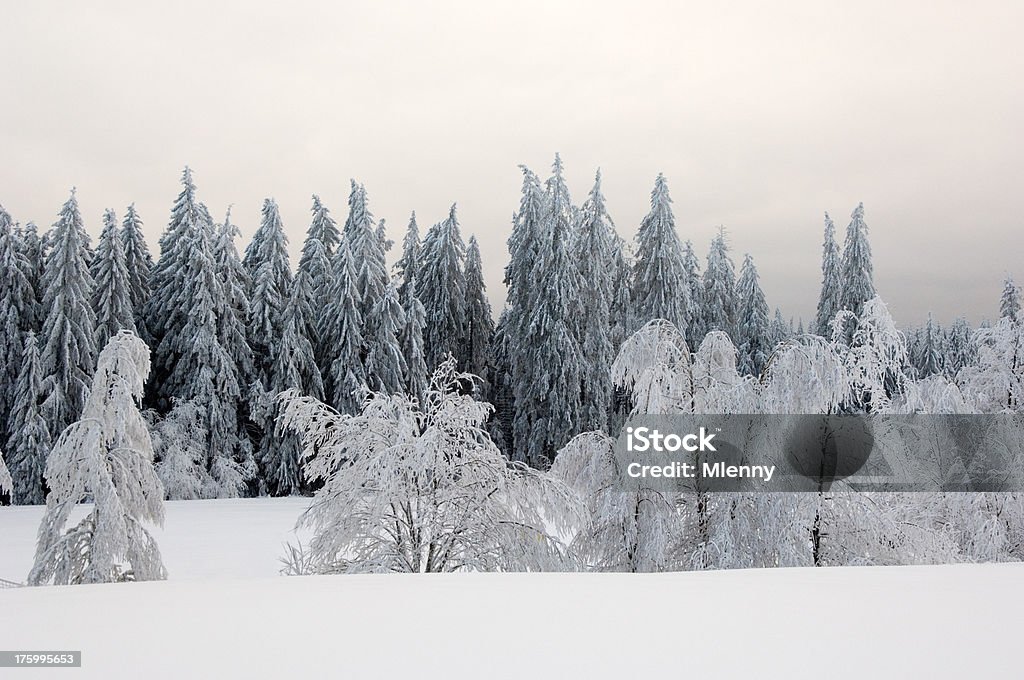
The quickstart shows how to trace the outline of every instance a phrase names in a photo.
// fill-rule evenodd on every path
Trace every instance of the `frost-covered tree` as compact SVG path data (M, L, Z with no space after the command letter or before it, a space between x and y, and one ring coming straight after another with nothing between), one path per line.
M325 304L330 287L330 260L340 240L340 233L332 216L319 197L314 194L312 198L312 217L302 249L297 271L303 271L307 274L314 297L310 302L319 306Z
M580 344L585 361L581 401L581 427L585 430L607 430L612 388L608 369L614 357L612 306L614 302L618 259L621 255L618 236L607 210L601 188L601 173L598 169L591 191L580 212L580 221L574 246L574 255L583 285L580 291L579 308Z
M702 301L705 333L715 330L721 331L732 337L736 337L736 322L737 308L735 270L730 255L725 230L721 227L712 241L707 258L707 266L703 275L703 288Z
M402 255L395 265L396 275L399 281L398 290L400 299L406 299L406 290L417 276L422 256L421 252L422 246L419 235L419 231L415 211L413 211L402 242Z
M982 412L1020 412L1024 393L1024 325L1013 321L1008 317L1003 317L991 327L977 329L974 340L977 348L977 358L975 363L963 369L957 377L957 382L962 385L965 392L973 394Z
M47 456L50 450L51 440L46 421L41 412L41 404L43 395L42 374L38 343L34 333L30 331L25 335L23 350L18 366L19 370L8 426L7 452L14 478L13 501L18 504L41 504L45 501L44 474Z
M927 322L921 333L921 341L915 361L919 377L924 378L943 372L942 330L935 322L931 313L929 312Z
M461 393L461 385L472 377L457 373L453 357L440 364L421 405L403 395L373 394L359 413L348 417L311 398L287 395L282 423L302 436L304 447L303 467L307 476L325 483L298 523L314 533L303 565L311 573L561 570L569 563L566 549L547 526L553 520L560 529L574 498L565 487L544 474L508 462L483 430L490 406Z
M1012 277L1008 275L1005 280L1002 294L1000 300L1000 317L1008 318L1014 322L1021 322L1020 314L1021 306L1019 289L1015 284Z
M327 309L321 318L321 336L331 359L327 375L329 386L327 391L333 406L342 413L355 413L359 408L367 381L361 353L363 345L362 330L362 320L356 286L356 269L349 246L347 233L341 240L332 260L332 288Z
M239 384L248 384L254 372L253 353L248 341L246 325L250 315L250 306L248 292L252 285L251 280L241 261L235 243L240 234L237 226L231 222L229 207L223 223L217 226L213 251L215 267L222 293L216 301L215 315L217 319L219 341L227 352L236 368Z
M395 393L403 391L406 368L399 341L399 337L405 324L404 312L394 284L388 277L384 255L390 244L384 232L384 220L380 220L377 231L367 234L361 256L363 265L357 278L362 286L362 299L372 301L372 306L364 307L363 320L364 363L371 390Z
M465 346L462 353L466 360L466 371L489 382L489 368L491 361L491 343L494 331L494 323L489 302L486 295L486 288L483 276L481 256L476 237L471 236L467 250L465 271L466 291L465 331L464 340Z
M137 334L132 296L131 281L127 265L126 255L114 211L108 209L104 214L104 225L90 268L93 281L92 305L96 318L96 347L105 347L107 340L122 330L128 330Z
M464 363L464 356L466 321L466 282L464 268L465 246L460 233L454 203L446 220L431 227L423 241L420 266L417 277L417 295L424 307L426 315L424 342L427 367L431 370L440 364L449 353Z
M739 309L737 323L737 338L740 361L739 368L741 373L758 377L764 367L772 348L770 333L769 309L759 282L758 273L751 256L747 254L744 258L739 279L737 285L739 301Z
M943 366L946 377L953 378L965 367L974 363L977 355L976 348L973 342L973 330L967 320L962 317L959 317L953 321L947 334Z
M149 349L138 337L124 330L112 338L100 355L93 386L81 418L63 431L47 461L46 480L50 488L46 513L40 525L35 561L27 579L30 585L95 583L132 580L157 580L167 577L158 547L146 525L163 525L163 489L153 467L154 450L148 427L138 408L149 367ZM93 506L76 526L64 529L74 508L89 498Z
M691 320L684 334L690 347L698 347L706 331L703 327L704 305L702 280L699 259L694 250L692 241L688 240L684 243L683 257L690 297Z
M15 390L25 334L35 327L38 305L34 288L29 275L30 264L27 257L21 252L10 215L0 205L0 271L4 272L0 280L0 422L8 422L15 396ZM8 428L4 427L0 429L0 447L4 447Z
M771 342L772 346L776 346L792 335L792 333L782 314L780 309L776 308L771 324L770 331Z
M0 451L0 506L9 504L11 496L13 492L13 482L9 471L4 461L4 456L2 451Z
M284 318L285 325L279 353L274 361L267 393L261 395L261 408L254 410L254 416L263 422L264 436L261 442L260 455L271 495L282 496L298 492L304 488L299 469L301 445L296 434L275 426L280 411L275 396L287 390L293 390L318 400L323 399L323 383L315 360L313 347L306 334L306 320L310 313L306 308L311 283L306 272L300 270L294 279Z
M62 208L49 239L50 245L43 278L45 293L44 307L47 311L42 333L43 345L41 359L44 378L43 385L45 396L43 411L52 436L56 436L79 417L85 405L96 357L96 320L90 302L93 286L88 264L90 257L87 239L74 190Z
M421 400L427 389L429 375L425 360L423 341L426 318L423 306L415 295L416 281L415 276L410 279L403 292L401 301L405 320L399 339L406 370L404 383L406 394Z
M861 202L851 215L851 221L847 230L841 264L843 293L841 308L849 311L859 318L864 303L876 296L873 281L873 268L871 252L867 237L868 228L864 218L864 206Z
M258 378L267 385L274 358L281 350L280 342L283 334L285 304L291 288L292 277L289 265L287 247L288 242L276 202L268 198L263 203L261 224L247 248L243 264L252 281L248 327L249 344L253 350Z
M651 210L642 221L636 237L636 255L632 290L636 324L642 324L652 319L664 318L685 331L692 318L689 285L683 251L675 225L667 181L663 175L659 174L651 194Z
M120 237L125 257L125 262L128 278L129 298L134 314L136 327L141 331L140 337L147 341L148 337L144 328L144 315L143 311L151 293L150 280L154 263L142 231L143 221L132 203L127 209L121 228Z
M208 439L205 413L198 403L191 401L177 401L168 414L157 422L152 429L153 441L157 459L155 469L164 489L166 500L191 500L204 498L206 491L216 486L207 469L207 452L205 443Z
M843 283L842 279L841 256L838 244L835 238L835 229L833 221L826 211L825 216L824 239L822 249L822 281L817 310L815 331L819 336L827 337L831 335L830 325L836 314L842 307Z
M850 405L859 410L870 413L886 412L891 406L893 396L903 391L907 378L904 371L909 362L905 335L898 330L885 303L876 295L864 303L859 316L854 319L852 342L849 348L844 348L852 400ZM842 314L837 321L842 321Z
M520 355L514 387L514 398L517 405L514 424L515 455L535 466L543 466L553 459L558 450L582 427L581 388L584 375L584 358L579 342L579 321L575 304L583 285L573 257L573 232L568 193L561 178L562 166L556 155L553 178L548 182L550 197L548 203L546 237L539 244L536 263L537 288L529 314L531 320L513 350Z

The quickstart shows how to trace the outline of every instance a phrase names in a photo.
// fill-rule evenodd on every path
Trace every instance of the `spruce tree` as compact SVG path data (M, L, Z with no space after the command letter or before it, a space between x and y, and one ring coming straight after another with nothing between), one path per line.
M412 284L412 280L416 278L421 258L421 245L415 211L413 211L402 243L403 249L402 255L395 265L397 278L399 282L398 291L400 298L406 300L406 289Z
M213 253L217 275L223 293L216 302L216 313L219 342L227 352L236 368L239 385L249 384L254 374L253 354L248 342L246 325L250 314L248 291L252 284L242 263L235 242L240 233L237 227L231 220L229 207L223 223L217 226Z
M13 501L18 504L41 504L45 502L44 472L51 443L46 421L41 412L41 404L43 393L42 376L38 343L34 332L30 331L25 336L22 355L18 363L19 371L15 389L13 405L8 422L8 443L6 448L14 485Z
M4 272L0 280L0 422L7 423L14 398L25 333L34 329L39 307L31 278L31 266L14 232L14 226L9 214L0 205L0 271ZM4 448L7 427L0 427L0 448Z
M34 308L23 321L29 325L25 326L38 333L41 329L45 314L42 305L43 298L42 277L45 262L46 252L43 240L38 233L36 224L30 220L21 232L20 247L24 260L24 274L30 285L33 292L32 304Z
M269 383L269 375L274 359L281 350L280 343L283 334L285 305L291 288L292 278L288 260L287 241L277 205L273 198L264 200L261 224L246 250L243 264L252 281L248 327L248 339L254 354L254 360L257 376L266 387Z
M417 279L417 295L424 307L426 318L424 345L428 370L434 370L450 353L460 361L460 368L465 367L464 346L466 323L466 283L463 265L465 257L465 246L459 231L454 203L447 219L431 228L423 242L421 263Z
M734 265L729 255L729 250L724 229L720 228L717 234L712 241L707 258L707 266L703 276L703 290L704 320L703 329L706 333L715 330L723 331L735 340L736 336L735 328L737 307Z
M581 210L581 221L578 229L574 255L583 285L580 292L579 307L581 336L580 343L585 361L581 400L583 430L607 430L612 390L610 367L614 358L612 306L615 299L616 276L620 258L619 241L613 222L608 215L601 189L601 174L599 169L590 193Z
M342 413L356 413L361 405L363 392L367 383L361 351L363 346L362 321L356 287L356 270L350 250L348 233L344 233L332 260L331 290L328 306L321 318L321 336L331 360L327 375L329 387L327 392L333 406Z
M463 353L466 360L466 371L485 380L489 380L488 371L491 359L491 342L494 331L494 323L483 277L481 255L475 236L471 236L467 252L465 273L467 298L466 311L465 347Z
M841 308L853 312L858 318L861 314L864 303L875 296L875 290L873 282L873 268L870 246L867 239L868 228L864 220L864 206L861 202L851 215L851 221L847 230L842 259L842 279L843 291Z
M581 388L584 372L582 351L578 342L579 332L576 305L582 285L572 254L573 233L568 192L562 189L561 164L556 156L553 179L548 182L550 195L545 216L547 223L536 263L537 287L534 306L529 312L532 318L516 350L523 354L521 373L515 381L515 401L518 406L514 423L515 456L522 457L532 465L543 466L554 460L555 454L582 427Z
M416 279L414 274L400 294L405 322L399 338L406 370L404 384L408 394L421 400L428 386L429 375L425 360L423 341L426 319L424 307L415 294L416 286Z
M974 363L976 356L976 350L973 340L973 330L967 320L962 317L959 317L953 321L947 336L946 351L943 363L944 371L947 378L955 378L961 369Z
M831 330L830 325L836 314L841 309L843 289L841 275L841 256L835 236L835 225L826 211L825 216L824 239L822 250L822 281L817 310L815 332L819 335L825 337L831 337Z
M86 402L96 357L96 320L90 301L94 282L89 272L88 236L85 232L74 189L62 208L50 238L50 250L47 256L43 278L45 293L44 306L47 312L42 331L43 345L41 356L44 395L43 412L48 424L50 436L55 437L80 416Z
M150 340L144 326L144 309L150 295L150 279L154 263L142 232L143 221L135 209L134 203L127 207L121 230L121 239L124 252L129 285L130 301L135 316L135 324L144 340Z
M330 287L331 258L341 237L335 221L328 209L322 202L319 196L313 194L312 217L302 249L297 271L304 271L308 279L308 287L311 291L310 304L321 310L326 303Z
M942 334L941 328L935 323L931 312L929 312L926 324L921 334L921 343L918 355L917 367L919 371L919 377L923 378L942 373L943 369Z
M756 377L760 375L772 350L769 311L764 294L760 286L758 273L751 256L747 254L744 258L739 279L737 285L739 297L739 310L737 327L738 361L738 369L741 374L751 375Z
M1012 276L1007 275L1000 301L1000 318L1008 318L1013 322L1019 322L1021 309L1020 292L1014 282Z
M699 259L694 250L692 241L687 240L684 245L684 265L690 296L691 321L684 335L690 348L694 350L699 346L705 334L703 327L704 308L703 291Z
M670 321L683 333L687 332L691 318L690 296L683 251L675 226L667 182L664 176L659 173L651 194L651 209L641 224L636 237L637 247L632 291L637 324L642 325L653 319L661 318Z
M91 273L94 283L92 306L96 316L96 347L105 347L108 340L122 330L128 330L137 334L131 288L132 284L127 266L126 256L114 211L108 209L104 215L104 225L91 267Z

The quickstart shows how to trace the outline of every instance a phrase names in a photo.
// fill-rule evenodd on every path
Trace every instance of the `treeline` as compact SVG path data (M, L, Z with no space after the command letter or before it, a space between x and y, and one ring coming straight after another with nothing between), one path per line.
M265 200L260 225L242 255L229 210L218 223L198 195L191 171L187 167L155 262L142 235L142 218L131 205L120 222L110 209L93 249L73 190L48 233L41 235L34 224L19 225L0 207L0 265L5 273L0 291L0 444L12 473L15 503L42 503L45 497L43 473L54 439L82 414L99 349L121 329L133 331L151 347L153 368L144 395L162 482L170 499L309 492L299 469L299 437L279 427L278 393L292 389L327 402L342 413L357 413L368 393L425 395L432 370L452 354L461 370L480 377L467 391L497 406L487 428L507 457L543 469L574 434L610 429L629 408L626 396L612 387L609 369L624 338L652 319L668 319L695 349L710 331L723 331L735 342L740 374L759 376L779 342L803 330L770 313L752 257L745 255L737 275L724 229L713 238L703 269L690 241L682 241L676 228L667 181L659 174L651 195L651 209L630 246L619 236L605 206L599 174L581 206L572 201L558 156L546 181L524 167L521 203L515 214L505 275L508 303L495 324L486 294L479 248L474 238L463 240L455 206L421 238L415 212L410 219L393 272L387 264L388 241L384 221L373 218L364 186L352 181L346 219L340 227L317 195L296 269L290 266L284 227L275 201ZM822 288L814 331L827 336L839 311L857 314L875 292L863 205L854 209L842 250L826 214ZM947 333L925 331L915 356L922 370L955 370L972 330L959 322Z

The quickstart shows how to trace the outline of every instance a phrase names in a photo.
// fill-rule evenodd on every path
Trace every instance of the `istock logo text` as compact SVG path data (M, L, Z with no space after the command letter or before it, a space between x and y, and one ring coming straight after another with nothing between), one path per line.
M641 426L635 428L627 427L627 450L634 452L676 452L682 450L689 452L706 451L715 452L717 448L711 443L715 436L714 432L709 434L703 426L699 428L699 433L692 433L681 436L674 433L662 434L659 430Z

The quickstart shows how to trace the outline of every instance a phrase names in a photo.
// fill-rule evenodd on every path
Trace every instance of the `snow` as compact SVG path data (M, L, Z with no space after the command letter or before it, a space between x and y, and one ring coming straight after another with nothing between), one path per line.
M467 574L276 577L281 546L307 498L168 502L166 530L157 533L171 578L165 582L0 590L0 639L5 649L74 649L83 651L83 666L78 672L34 670L32 678L220 678L351 677L482 678L777 677L798 678L913 677L1009 677L1017 675L1020 612L1024 610L1024 564L929 567L787 569L639 575L617 574ZM40 507L0 508L0 579L27 574Z

